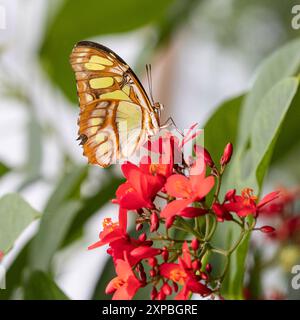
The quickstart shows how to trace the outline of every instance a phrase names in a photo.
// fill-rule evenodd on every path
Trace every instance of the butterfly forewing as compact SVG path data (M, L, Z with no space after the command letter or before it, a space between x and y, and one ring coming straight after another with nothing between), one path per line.
M136 149L143 143L148 135L158 129L158 124L153 122L150 114L154 112L146 93L138 79L129 67L122 59L109 49L96 43L85 41L77 44L73 50L70 58L70 62L75 73L80 107L80 114L78 122L79 126L79 138L83 146L84 152L90 163L97 164L104 167L116 162L117 160L126 158L133 154Z

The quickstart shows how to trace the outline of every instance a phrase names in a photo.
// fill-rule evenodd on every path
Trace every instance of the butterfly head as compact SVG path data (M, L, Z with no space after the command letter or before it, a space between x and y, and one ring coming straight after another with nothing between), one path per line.
M152 120L152 125L156 128L158 128L160 125L161 109L162 111L164 107L162 103L157 102L152 105L153 111L150 115Z
M158 102L155 102L153 106L153 109L157 112L159 112L163 110L164 109L164 105Z

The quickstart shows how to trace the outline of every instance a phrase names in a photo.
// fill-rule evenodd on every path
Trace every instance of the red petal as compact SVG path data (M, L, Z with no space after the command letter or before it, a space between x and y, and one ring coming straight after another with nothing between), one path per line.
M272 192L268 194L259 202L258 207L260 208L264 206L270 202L276 199L280 196L280 191L275 191L273 192Z
M128 191L129 193L131 189L133 189L129 182L124 182L126 183L122 183L117 189L116 191L116 195L118 202Z
M114 278L110 281L106 287L105 292L107 294L111 294L115 292L116 290L115 285L114 287L115 281L119 278L117 277Z
M130 276L134 276L134 274L130 265L126 258L127 258L127 254L125 251L124 255L126 260L120 260L120 259L116 261L116 268L115 266L116 272L119 278L126 282L127 280Z
M139 261L148 258L153 257L161 253L161 250L159 249L146 246L141 246L137 248L136 248L130 252L130 254L131 256L139 258Z
M152 207L152 203L148 203L142 198L140 196L136 191L132 191L123 196L120 200L119 203L122 208L125 208L129 210L134 210L139 209L145 207L151 208Z
M121 169L125 178L128 180L129 180L130 173L133 171L138 170L140 169L134 164L130 162L125 162L127 163L122 164Z
M174 300L187 300L189 298L190 292L185 285L180 292L175 296Z
M197 293L203 296L207 295L211 293L211 290L203 284L191 278L189 278L187 282L187 288L194 293Z
M169 218L175 215L179 214L180 210L181 211L193 202L193 199L184 199L180 200L175 200L171 202L164 208L160 214L161 217L165 218Z
M198 184L194 183L193 182L193 187L194 191L198 198L200 198L200 199L204 197L210 192L214 185L215 181L213 176L208 176L203 180L199 179ZM195 175L194 177L196 177Z
M124 232L125 234L127 230L127 209L125 209L121 207L119 209L119 226Z
M189 244L185 241L182 247L183 257L183 259L187 267L187 268L191 268L192 266L191 261L191 257L188 245Z
M125 236L123 229L119 228L117 228L115 229L100 239L101 240L97 242L88 247L88 250L91 250L104 245L120 239L121 238ZM102 234L101 232L100 236Z
M205 215L208 211L206 209L190 207L187 207L177 214L183 217L189 218L193 218Z
M240 210L237 212L238 216L242 217L246 217L246 216L251 214L256 215L256 209L254 208L248 207L250 208L244 208L241 210Z
M190 182L188 178L182 175L176 174L169 177L165 186L167 193L171 196L181 198L187 198L191 197L192 190Z
M172 270L180 269L184 270L178 265L180 264L174 263L163 263L159 266L159 270L160 274L161 275L166 278L170 278L170 274Z

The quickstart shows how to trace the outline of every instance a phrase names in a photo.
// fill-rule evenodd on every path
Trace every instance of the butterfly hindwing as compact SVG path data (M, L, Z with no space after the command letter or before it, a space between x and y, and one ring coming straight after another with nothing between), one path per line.
M76 76L77 88L80 106L79 127L79 137L83 145L84 153L88 158L89 162L105 167L117 160L130 156L145 139L150 130L154 129L151 119L150 114L153 110L150 102L145 91L136 76L125 62L108 48L92 42L84 41L77 44L73 50L70 59L71 64Z

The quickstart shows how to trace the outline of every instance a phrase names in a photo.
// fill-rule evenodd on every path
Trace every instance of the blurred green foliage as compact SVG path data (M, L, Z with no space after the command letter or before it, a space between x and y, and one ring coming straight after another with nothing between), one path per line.
M149 0L144 0L141 7L141 2L137 0L115 0L114 2L104 1L100 4L98 0L90 0L88 3L83 0L74 1L65 0L59 10L47 27L45 35L40 52L42 62L51 78L72 101L77 101L75 92L74 77L67 58L70 54L73 47L76 42L100 35L118 33L131 31L146 25L157 22L165 17L170 7L174 0L153 1Z
M41 214L31 207L20 195L15 193L16 194L8 194L0 198L0 224L1 228L0 237L0 251L5 254L11 249L15 241L21 233L28 225L41 216Z
M31 274L24 287L24 295L25 299L32 300L67 300L69 299L65 294L56 284L52 279L52 277L41 271L36 271Z

